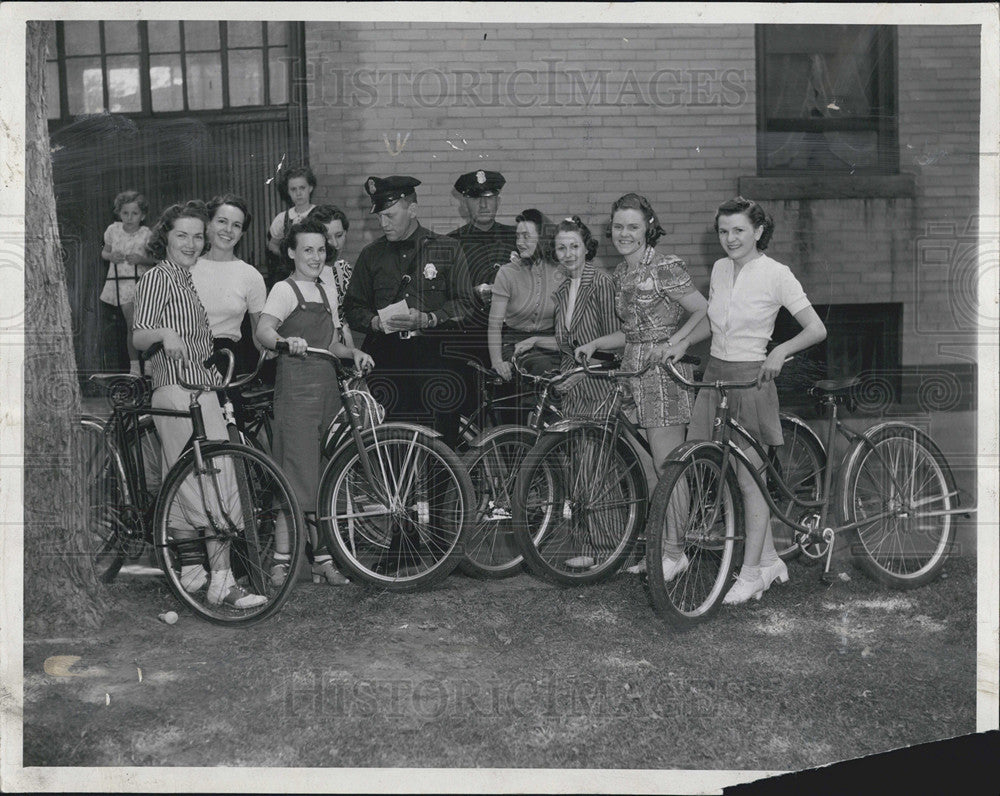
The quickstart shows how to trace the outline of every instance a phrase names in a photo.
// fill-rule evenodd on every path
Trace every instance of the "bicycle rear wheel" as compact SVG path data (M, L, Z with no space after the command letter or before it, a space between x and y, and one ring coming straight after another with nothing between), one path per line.
M646 528L648 585L654 608L658 616L676 630L686 630L710 618L719 608L737 559L741 557L743 542L743 498L734 472L731 468L722 482L721 452L714 448L701 448L680 463L670 463L653 493L649 522ZM675 541L681 547L688 562L687 567L669 581L664 580L663 558L669 547L668 541L672 528L676 534Z
M772 449L771 460L788 489L799 499L813 501L821 499L823 484L823 471L827 461L825 452L812 435L797 422L783 414L780 419L782 433L784 440L783 445ZM780 558L786 562L797 558L801 552L794 530L772 514L771 527L775 547ZM791 517L806 510L787 500L768 471L768 485L770 493L776 504Z
M228 625L248 625L274 615L289 597L296 581L296 569L305 535L304 521L290 484L271 458L249 446L227 443L202 445L202 467L198 467L192 451L187 451L167 475L156 513L154 543L170 589L179 600L197 615L213 623ZM181 566L204 562L213 573L229 568L237 585L266 599L260 604L245 608L210 601L210 587L188 593L181 582ZM274 583L270 573L275 563L274 555L282 537L286 536L292 571Z
M131 561L144 561L151 549L145 539L145 529L149 527L153 497L143 494L141 505L127 498L123 484L124 473L119 470L107 444L104 423L97 418L82 418L74 429L72 444L72 459L79 472L87 538L85 548L97 579L104 584L113 582L125 564ZM140 448L147 463L159 469L159 445L151 418L145 417L140 420L139 432Z
M905 424L891 424L877 430L869 439L873 448L859 440L846 456L840 491L840 511L845 523L862 522L859 527L849 531L854 561L876 581L898 589L910 589L926 584L938 576L951 552L954 529L952 515L935 513L949 511L957 507L957 491L949 465L933 441L918 429Z
M429 432L389 425L379 426L365 438L365 452L374 474L375 483L368 483L359 451L352 445L344 449L327 468L321 478L317 508L319 525L339 566L363 583L394 591L407 592L434 585L444 579L458 565L463 553L463 535L472 520L475 502L469 477L456 453Z
M634 450L622 438L611 440L605 427L594 425L543 434L525 458L515 485L514 515L515 539L529 569L537 576L561 585L580 585L600 582L613 576L633 549L638 532L645 519L647 488L642 464Z
M537 440L537 434L529 428L521 426L504 426L485 433L476 438L463 458L463 463L468 470L477 503L475 519L464 543L465 555L459 566L465 574L478 578L497 579L516 575L523 570L523 559L515 539L513 508L514 487L523 460ZM537 518L528 518L533 524Z

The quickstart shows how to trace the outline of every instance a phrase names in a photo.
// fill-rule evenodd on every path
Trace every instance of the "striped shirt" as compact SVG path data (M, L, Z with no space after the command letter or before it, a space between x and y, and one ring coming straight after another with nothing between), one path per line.
M206 312L198 296L189 270L164 260L147 272L137 283L133 329L151 330L168 328L176 332L185 344L187 363L168 359L162 347L158 347L150 359L154 389L165 385L179 384L182 375L186 381L217 385L220 380L215 370L206 369L201 363L213 353L212 336Z
M573 350L578 346L619 330L622 326L615 309L615 286L611 276L591 263L587 263L582 270L580 285L568 329L565 320L569 299L570 279L564 282L555 290L555 335L561 354L561 367L564 371L574 367ZM613 384L609 379L584 377L567 392L562 403L567 415L596 415L613 390Z

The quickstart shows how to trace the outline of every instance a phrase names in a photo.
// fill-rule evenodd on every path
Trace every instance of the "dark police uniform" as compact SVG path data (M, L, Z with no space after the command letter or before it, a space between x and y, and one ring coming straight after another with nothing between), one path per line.
M457 441L459 408L466 398L461 355L455 358L454 343L458 328L471 309L472 289L464 256L458 243L449 237L438 235L418 224L412 233L400 241L390 241L384 236L365 247L358 256L344 302L345 316L350 326L367 333L363 349L373 357L376 367L368 382L392 419L411 419L432 423L452 447ZM427 313L432 328L403 332L373 331L372 320L379 309L404 299L411 308ZM370 178L365 187L372 199L372 212L380 212L413 191L420 181L407 177L392 177L384 179Z

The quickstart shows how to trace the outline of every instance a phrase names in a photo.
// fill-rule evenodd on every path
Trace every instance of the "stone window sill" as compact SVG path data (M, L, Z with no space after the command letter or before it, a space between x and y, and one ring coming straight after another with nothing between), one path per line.
M861 175L798 175L762 177L746 176L739 178L739 194L755 201L778 200L902 198L913 198L915 194L915 177L911 174L881 176Z

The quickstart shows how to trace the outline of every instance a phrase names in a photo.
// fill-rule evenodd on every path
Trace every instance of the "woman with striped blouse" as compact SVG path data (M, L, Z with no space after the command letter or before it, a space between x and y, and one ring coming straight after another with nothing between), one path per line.
M555 336L532 336L515 345L514 353L519 354L534 347L560 351L561 366L564 371L576 367L573 350L595 339L616 332L622 324L615 312L615 287L612 277L592 263L599 244L578 215L560 221L555 233L554 250L559 266L567 278L555 291ZM581 374L563 383L563 410L566 415L599 415L608 402L613 386L609 380L589 378Z
M206 205L200 201L189 201L183 205L175 204L165 210L154 229L148 246L150 255L160 261L140 279L137 285L132 338L137 349L144 351L157 346L149 360L153 382L152 407L188 411L191 393L180 385L181 378L190 383L219 384L218 374L201 364L213 353L212 336L206 311L197 294L190 272L205 248L205 233L209 218ZM190 560L181 559L181 583L187 592L197 592L208 583L207 602L216 605L223 604L237 608L250 608L266 602L266 597L248 592L237 584L231 570L228 546L209 541L207 548L210 572L206 572L200 553L192 551ZM153 416L161 443L165 471L178 460L192 432L190 418ZM226 439L226 424L217 396L211 392L199 395L206 434L209 439ZM186 513L193 525L205 513L198 485L189 478L181 486L179 496L188 509ZM234 474L231 470L220 473L222 497L233 515L239 516L239 497ZM196 534L193 528L175 530L178 536Z

